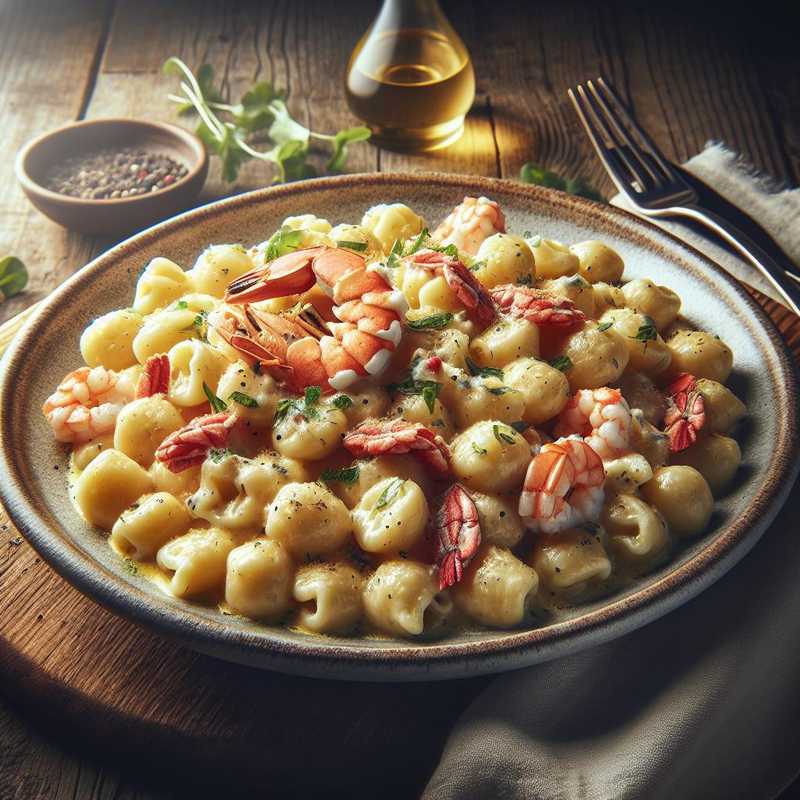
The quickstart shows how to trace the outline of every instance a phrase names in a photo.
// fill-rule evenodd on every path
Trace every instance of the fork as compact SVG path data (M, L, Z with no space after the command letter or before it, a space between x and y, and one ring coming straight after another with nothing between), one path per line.
M748 236L721 216L698 205L698 194L663 155L645 131L639 127L612 87L601 77L594 81L590 80L567 91L576 112L604 166L619 191L625 195L641 215L651 217L683 216L699 222L717 234L760 271L789 308L800 316L800 288L794 281L800 282L800 278L786 271Z

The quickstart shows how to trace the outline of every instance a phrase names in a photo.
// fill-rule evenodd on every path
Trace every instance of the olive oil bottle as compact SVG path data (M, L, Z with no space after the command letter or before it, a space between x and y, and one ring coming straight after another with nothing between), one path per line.
M472 64L465 46L442 12L436 0L385 0L378 16L354 49L348 66L346 82L347 99L352 112L373 128L373 140L385 147L402 151L435 149L447 146L458 139L463 131L464 117L474 101L475 82Z

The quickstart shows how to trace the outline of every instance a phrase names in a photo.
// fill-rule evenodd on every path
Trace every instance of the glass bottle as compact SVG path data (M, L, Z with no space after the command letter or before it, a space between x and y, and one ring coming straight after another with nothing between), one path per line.
M431 150L447 146L458 139L463 131L464 119L473 102L475 94L474 72L468 51L435 0L385 0L378 15L356 46L349 61L346 80L346 92L350 110L373 128L373 140L382 146L398 150Z

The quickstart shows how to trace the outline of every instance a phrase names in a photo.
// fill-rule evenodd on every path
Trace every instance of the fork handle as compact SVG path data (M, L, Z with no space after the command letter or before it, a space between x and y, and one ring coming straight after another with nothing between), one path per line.
M714 212L696 205L687 205L664 210L673 214L690 218L699 222L714 232L728 243L742 256L756 267L777 292L786 306L800 317L800 287L789 278L783 268L745 233L725 219Z

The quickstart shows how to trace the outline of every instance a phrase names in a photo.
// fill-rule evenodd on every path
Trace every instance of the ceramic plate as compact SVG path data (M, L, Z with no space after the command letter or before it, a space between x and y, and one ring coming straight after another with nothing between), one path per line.
M784 501L796 473L796 381L790 358L774 327L743 290L712 263L667 234L615 208L536 188L488 179L430 174L370 174L321 179L259 191L212 204L167 221L127 240L86 266L49 298L6 355L0 375L0 435L2 439L0 495L15 524L49 564L82 591L119 614L203 652L258 667L327 678L382 680L442 679L510 670L550 659L617 637L661 616L697 594L721 576L756 543ZM599 237L619 251L626 263L626 278L650 277L675 289L683 299L683 314L719 334L736 353L730 385L751 411L740 439L745 460L736 485L717 505L709 532L683 546L670 563L618 594L556 614L545 626L529 630L468 632L442 642L386 641L313 637L228 616L169 597L142 578L127 573L102 536L79 517L69 501L65 479L67 452L55 442L38 409L62 375L80 365L79 334L95 316L129 304L139 270L154 256L165 255L188 268L207 244L228 242L259 243L288 215L312 212L334 222L359 220L366 208L381 202L404 201L432 222L439 220L466 194L485 194L500 202L512 231L530 230L566 242Z

